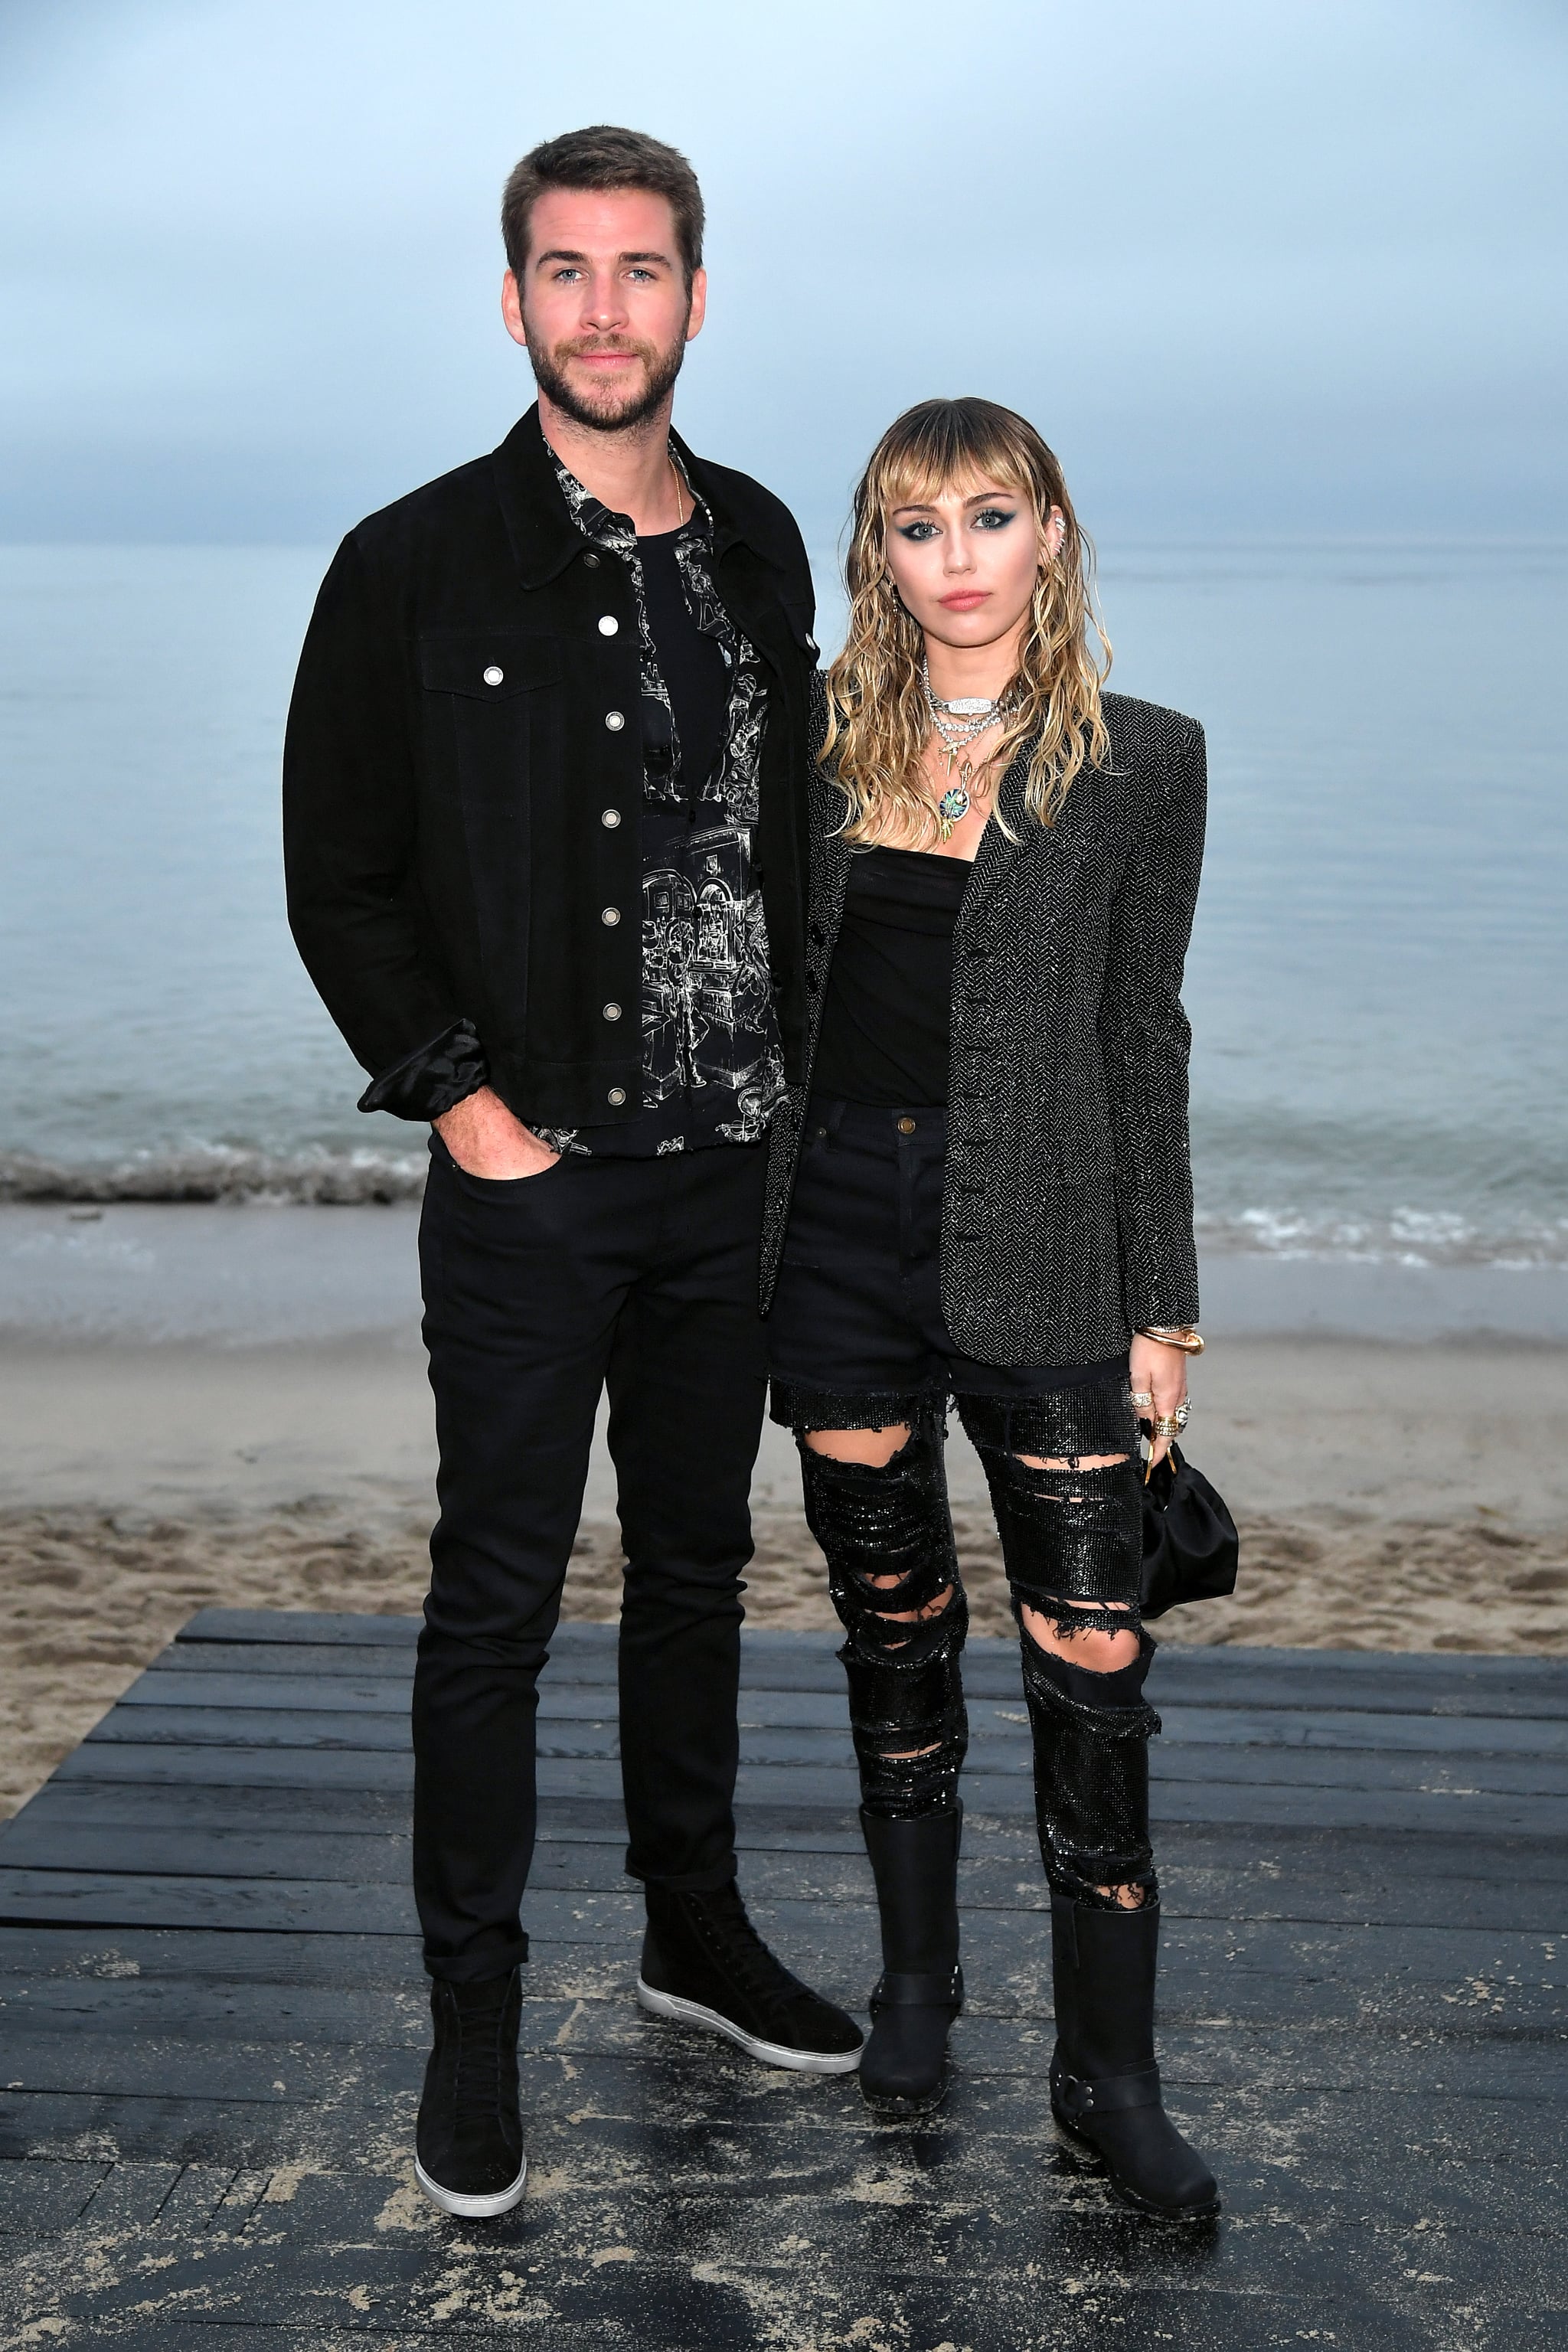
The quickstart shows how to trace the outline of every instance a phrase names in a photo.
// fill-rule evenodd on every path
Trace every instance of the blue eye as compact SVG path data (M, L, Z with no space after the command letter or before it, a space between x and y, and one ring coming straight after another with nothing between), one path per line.
M937 525L924 520L896 527L900 535L910 541L921 542L937 535Z
M995 508L988 508L979 511L973 519L975 529L995 531L1007 527L1016 518L1016 511Z

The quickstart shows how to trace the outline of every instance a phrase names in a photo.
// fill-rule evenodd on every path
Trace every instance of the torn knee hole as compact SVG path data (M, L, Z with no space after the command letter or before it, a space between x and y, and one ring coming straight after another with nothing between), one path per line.
M824 1458L871 1468L886 1467L909 1444L913 1433L909 1425L900 1423L856 1430L816 1430L801 1433L803 1446Z
M1067 1457L1046 1457L1016 1453L1012 1458L1022 1466L1032 1470L1068 1473L1121 1466L1131 1458L1123 1454L1088 1454ZM1053 1499L1083 1499L1079 1497L1053 1497Z
M1074 1625L1072 1601L1057 1602L1059 1614L1047 1617L1026 1604L1020 1608L1020 1618L1026 1635L1041 1650L1093 1672L1114 1673L1136 1663L1142 1650L1139 1630L1131 1622L1126 1632L1109 1631L1094 1624ZM1096 1616L1101 1612L1128 1614L1130 1603L1104 1600L1091 1605Z
M953 1587L950 1584L925 1603L903 1611L879 1609L868 1602L871 1612L885 1623L907 1623L926 1622L942 1614L952 1601ZM859 1582L880 1591L894 1589L907 1580L898 1576L868 1576L860 1577Z

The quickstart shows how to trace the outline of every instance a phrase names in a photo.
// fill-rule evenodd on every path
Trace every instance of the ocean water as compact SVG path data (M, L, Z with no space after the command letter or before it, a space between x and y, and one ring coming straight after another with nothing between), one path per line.
M1366 543L1104 549L1101 588L1119 687L1194 712L1209 731L1212 800L1208 859L1185 995L1194 1024L1194 1139L1200 1219L1210 1244L1435 1264L1568 1265L1568 782L1554 689L1568 631L1568 545ZM423 1138L403 1124L353 1109L363 1081L297 964L284 921L277 816L278 754L293 664L325 549L0 548L0 1192L14 1197L216 1197L252 1191L315 1201L405 1195L420 1181ZM817 565L827 630L840 609L830 551Z

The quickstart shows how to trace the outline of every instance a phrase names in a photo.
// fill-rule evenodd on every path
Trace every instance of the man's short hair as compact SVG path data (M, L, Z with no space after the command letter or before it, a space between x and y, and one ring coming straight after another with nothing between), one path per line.
M689 161L674 148L646 134L616 126L597 125L568 132L534 147L515 167L506 182L501 206L501 226L509 267L521 280L527 261L532 206L541 195L554 188L597 191L637 190L662 196L670 204L688 289L701 264L704 208L697 177Z

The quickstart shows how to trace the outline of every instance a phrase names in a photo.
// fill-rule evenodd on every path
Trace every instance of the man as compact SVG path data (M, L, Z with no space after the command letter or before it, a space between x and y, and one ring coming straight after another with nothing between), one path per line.
M676 375L704 316L700 192L685 158L643 134L601 126L547 142L516 167L503 197L505 325L531 360L540 398L499 449L373 516L345 541L324 583L300 666L284 764L290 926L313 981L372 1082L360 1103L433 1126L420 1253L439 1449L439 1515L415 1685L415 1874L436 2028L418 2122L417 2176L437 2204L465 2217L503 2212L524 2190L515 2055L526 1941L518 1913L533 1845L535 1695L577 1526L597 1402L605 1383L627 1565L618 1656L628 1871L644 1883L647 1918L637 1997L654 2013L717 2030L767 2063L832 2073L858 2063L858 2028L784 1970L751 1928L736 1885L732 1823L742 1570L752 1555L748 1499L765 1385L755 1286L766 1124L787 1078L799 1077L804 1019L804 767L814 594L798 528L761 485L695 457L668 426Z

